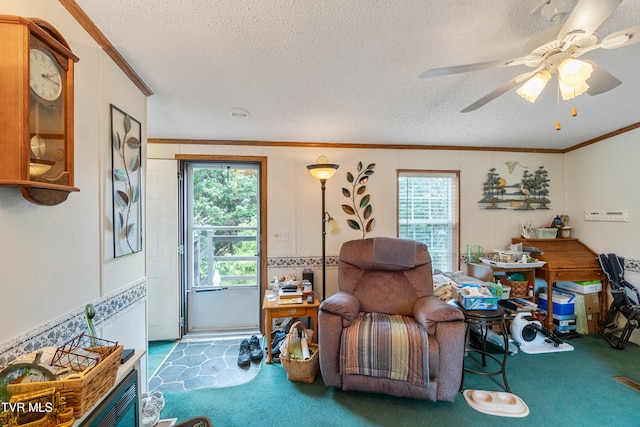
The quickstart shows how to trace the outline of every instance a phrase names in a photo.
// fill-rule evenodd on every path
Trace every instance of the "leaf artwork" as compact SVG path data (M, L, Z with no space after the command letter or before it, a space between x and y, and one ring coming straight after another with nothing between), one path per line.
M362 162L358 162L357 169L357 174L355 177L351 172L347 172L346 177L348 183L351 184L351 188L342 188L342 195L349 199L351 203L342 205L342 210L348 215L357 217L354 219L347 219L347 225L352 229L362 231L362 238L364 239L367 233L371 232L375 227L375 219L371 217L373 209L370 203L371 197L367 192L367 188L366 184L370 176L374 174L375 163L369 164L364 170Z
M141 220L140 192L141 188L141 124L126 113L112 106L113 162L113 193L114 201L113 205L114 213L114 257L140 251L141 247L141 232L140 228Z

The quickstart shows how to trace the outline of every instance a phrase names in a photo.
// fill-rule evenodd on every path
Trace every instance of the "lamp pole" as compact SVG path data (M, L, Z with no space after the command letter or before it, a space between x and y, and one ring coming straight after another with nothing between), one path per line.
M325 218L326 214L325 201L326 179L320 179L322 196L321 194L322 201L321 205L322 213L322 300L326 299L325 298L326 292L326 222Z
M318 159L316 164L308 165L307 168L309 172L312 176L320 181L321 185L321 190L322 230L322 300L324 300L326 295L326 222L325 218L328 213L326 212L325 199L326 181L334 175L339 166L336 164L329 164L327 158L321 155ZM329 221L333 221L330 216L329 217Z

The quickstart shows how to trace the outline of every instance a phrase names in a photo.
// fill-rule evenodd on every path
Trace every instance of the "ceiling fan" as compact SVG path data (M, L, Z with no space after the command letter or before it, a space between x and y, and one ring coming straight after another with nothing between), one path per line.
M554 23L553 27L533 37L526 46L527 55L518 58L431 69L421 74L420 79L487 69L524 65L534 69L517 76L462 110L463 113L476 110L521 83L524 84L516 93L533 103L553 74L558 74L558 85L564 99L570 99L584 92L594 95L606 92L618 86L622 82L590 60L572 61L586 53L599 48L612 49L640 42L640 25L612 33L598 42L598 36L594 33L623 0L579 0L571 12L572 0L543 0L531 11L532 15L540 11ZM563 25L560 21L571 11Z

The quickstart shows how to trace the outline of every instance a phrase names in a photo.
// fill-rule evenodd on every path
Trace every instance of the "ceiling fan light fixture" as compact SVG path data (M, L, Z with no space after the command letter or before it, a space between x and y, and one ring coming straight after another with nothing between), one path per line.
M582 94L588 90L590 86L584 81L581 85L575 86L569 86L563 83L560 79L558 85L563 100L567 100L572 99Z
M579 87L585 84L586 80L590 77L593 71L592 65L586 62L570 58L563 60L558 67L558 74L560 82L563 84L570 87Z
M517 94L526 100L533 103L539 96L550 79L551 75L547 70L542 70L527 81L516 91Z

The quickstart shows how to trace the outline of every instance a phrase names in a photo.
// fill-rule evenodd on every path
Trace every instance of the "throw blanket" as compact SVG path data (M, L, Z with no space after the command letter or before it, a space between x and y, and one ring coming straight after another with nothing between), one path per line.
M373 243L373 262L380 264L395 265L410 268L415 267L416 255L416 242L411 240L383 237L375 237Z
M408 382L420 387L427 388L429 383L428 360L428 340L426 330L419 325L413 318L399 315L391 315L376 313L361 313L354 323L343 332L341 350L342 373L378 377Z

